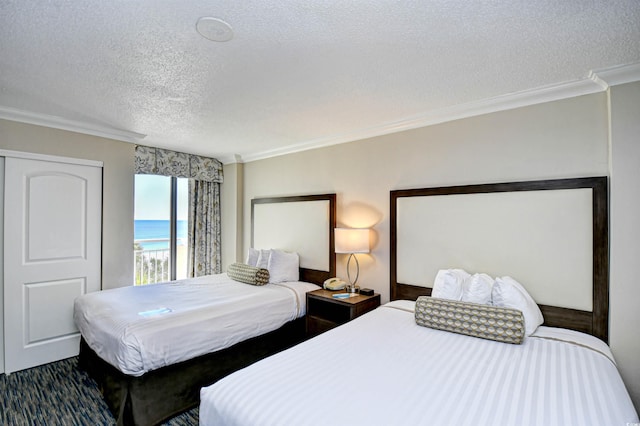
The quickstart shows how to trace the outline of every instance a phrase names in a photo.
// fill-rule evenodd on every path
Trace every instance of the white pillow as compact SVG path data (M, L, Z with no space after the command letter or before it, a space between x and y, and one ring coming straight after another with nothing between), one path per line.
M511 277L506 276L501 278L496 278L492 291L492 297L493 305L497 306L517 309L523 312L525 323L525 334L529 337L544 321L543 316L537 304L521 284Z
M467 272L461 269L448 269L444 270L439 270L435 278L433 287L431 297L460 301L462 297L462 291L463 293L462 285L466 278L470 276Z
M267 268L269 271L270 277L269 282L272 283L299 281L299 257L297 253L289 253L279 250L271 250Z
M492 289L494 281L489 275L482 273L477 273L465 279L462 285L462 296L461 301L482 304L491 304L492 296Z
M257 250L253 248L249 248L246 261L244 262L248 265L255 267L257 266L259 254L260 254L259 250Z
M268 269L268 264L271 253L271 250L267 250L263 249L258 251L260 252L259 253L256 265L255 266L259 268L266 269Z

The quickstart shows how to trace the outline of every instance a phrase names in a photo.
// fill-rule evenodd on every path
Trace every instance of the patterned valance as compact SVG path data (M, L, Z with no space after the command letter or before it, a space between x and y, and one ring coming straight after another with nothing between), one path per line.
M219 183L223 183L223 178L222 163L216 159L172 151L158 148L136 145L135 150L135 174L149 174L196 179L195 180Z

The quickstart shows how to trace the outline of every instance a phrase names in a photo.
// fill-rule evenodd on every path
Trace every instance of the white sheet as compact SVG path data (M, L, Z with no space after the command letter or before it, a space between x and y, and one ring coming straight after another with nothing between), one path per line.
M639 420L614 363L600 352L588 349L587 338L578 345L561 341L563 332L554 335L553 330L545 330L543 334L554 339L528 337L522 345L512 345L421 327L415 324L412 301L389 303L351 322L237 372L201 390L200 425L383 425L471 425L476 426L517 425L521 426L622 425Z
M137 377L148 371L229 347L238 342L275 330L287 322L305 315L305 293L320 288L313 284L301 282L284 283L255 286L234 281L223 274L152 285L127 287L86 294L76 299L74 307L74 320L86 342L99 356L124 373Z

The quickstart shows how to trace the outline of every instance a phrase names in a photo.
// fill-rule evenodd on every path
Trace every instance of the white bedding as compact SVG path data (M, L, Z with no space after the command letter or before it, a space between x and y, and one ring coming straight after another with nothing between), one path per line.
M594 337L571 331L541 327L537 337L528 337L522 345L507 344L416 326L413 311L414 302L396 300L344 325L239 371L201 390L200 425L403 425L456 426L537 425L552 426L625 425L639 420L607 346Z
M102 358L125 374L139 376L148 371L229 347L238 342L275 330L287 322L306 315L305 293L320 288L313 284L301 282L284 283L255 286L233 281L225 273L153 285L127 287L86 294L76 299L74 307L74 320L87 344Z

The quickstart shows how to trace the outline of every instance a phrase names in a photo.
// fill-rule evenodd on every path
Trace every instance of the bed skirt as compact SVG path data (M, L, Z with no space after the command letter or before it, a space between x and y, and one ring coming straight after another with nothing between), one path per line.
M121 372L98 356L81 338L80 346L79 367L87 372L96 382L110 410L116 419L118 425L131 425L148 426L160 423L198 405L200 389L213 383L235 371L245 367L261 359L301 342L305 339L305 319L303 317L286 324L274 331L239 343L229 348L145 373L139 377L130 376Z

